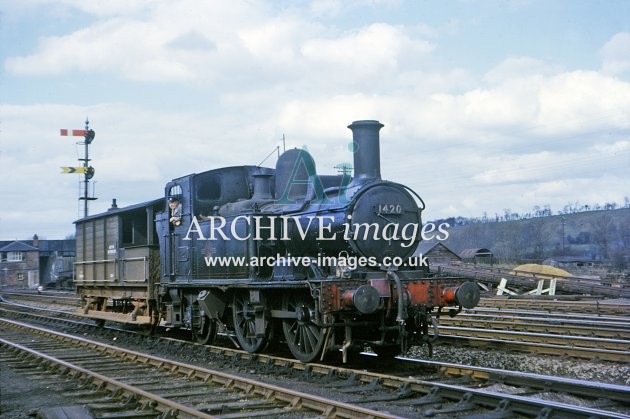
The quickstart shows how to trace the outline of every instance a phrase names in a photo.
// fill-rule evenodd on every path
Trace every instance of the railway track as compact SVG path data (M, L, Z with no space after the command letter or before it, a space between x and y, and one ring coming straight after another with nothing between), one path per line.
M630 340L630 319L609 317L605 318L593 318L581 316L577 316L570 318L557 316L551 317L544 317L513 315L475 314L463 313L454 318L446 317L440 318L440 324L444 326L467 327L497 330L507 330L523 332L545 333L566 336L581 336L598 338Z
M605 304L589 301L572 307L578 307L587 313L554 312L560 307L566 308L564 302L496 299L484 299L480 308L466 310L455 317L441 316L439 330L441 343L449 343L477 347L488 347L527 352L620 362L630 362L630 316L604 315L603 308L609 308L614 313L623 312L624 308L613 304ZM41 302L51 297L44 295L15 292L8 295L11 299ZM52 297L55 302L65 302L69 312L73 308L76 301L71 295L60 296L53 293ZM523 310L523 305L529 301L536 305L536 310ZM506 301L511 301L521 309L506 308L501 304ZM597 315L592 314L593 308L600 307ZM498 303L500 308L490 307L494 303ZM546 311L541 311L541 305L547 307ZM75 317L70 314L59 314L64 316Z
M44 301L50 303L61 303L73 305L79 305L80 300L74 292L59 292L41 291L19 290L3 290L2 293L3 296L13 297L21 299L25 299L31 301Z
M478 346L537 353L542 354L567 356L586 359L595 359L626 363L630 362L630 341L626 340L565 336L550 334L490 330L467 327L458 327L440 326L440 343L449 342L459 345Z
M388 418L392 415L268 384L234 375L182 363L25 324L3 319L0 323L4 330L0 343L5 353L2 357L3 363L10 363L12 368L23 369L37 367L35 375L39 376L45 370L89 384L83 390L73 394L79 404L87 402L87 410L96 417L124 416L128 415L194 417L206 418L217 417L276 416L311 416Z
M537 298L482 298L476 309L481 311L487 309L497 310L538 311L550 313L569 313L590 314L598 316L621 316L630 317L630 302L615 300L603 300L599 298L588 298L576 301L568 300L568 296L537 296ZM586 298L578 296L575 298Z
M623 304L602 304L596 301L579 301L567 307L564 301L485 299L479 307L459 313L455 318L441 316L439 329L441 340L463 345L492 347L529 352L622 362L630 362L630 315Z
M414 409L412 413L406 413L401 416L414 417L425 415L451 415L458 412L476 412L483 415L491 413L511 416L515 414L530 416L554 414L597 417L624 417L623 412L630 412L627 402L630 398L630 388L598 383L583 382L552 377L441 363L416 362L419 367L411 367L408 361L405 366L386 364L381 367L386 371L396 369L401 377L376 371L361 371L332 366L312 364L305 365L292 360L263 355L254 355L224 348L202 347L203 351L228 361L248 370L269 370L287 375L281 382L306 380L309 386L321 385L340 396L345 403L355 402L376 410L391 409ZM606 402L599 401L592 409L552 401L548 392L554 390L587 397L605 398ZM160 343L159 346L180 346L179 352L195 352L196 345L184 342ZM626 404L618 405L609 411L601 410L602 406L622 403L625 399ZM372 357L365 365L375 365ZM460 385L463 379L467 386ZM538 394L531 397L533 391ZM623 413L616 413L615 409Z

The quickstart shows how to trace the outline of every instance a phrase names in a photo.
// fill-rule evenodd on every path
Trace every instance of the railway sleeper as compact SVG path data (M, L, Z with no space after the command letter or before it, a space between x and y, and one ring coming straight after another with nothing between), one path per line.
M459 401L442 407L436 408L429 408L423 412L424 416L430 417L440 415L450 414L464 412L476 409L477 407L473 400L473 393L465 393Z

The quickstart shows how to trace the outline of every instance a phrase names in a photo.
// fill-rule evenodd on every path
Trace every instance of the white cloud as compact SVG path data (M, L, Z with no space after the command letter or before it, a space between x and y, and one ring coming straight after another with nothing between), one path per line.
M334 72L335 77L347 81L368 79L378 81L378 77L409 69L404 65L407 60L412 67L423 60L435 48L428 42L407 33L403 28L380 23L363 28L357 32L343 35L332 39L313 39L305 43L301 49L307 60L315 64L321 72Z
M601 132L630 130L630 83L589 71L571 71L548 76L521 77L505 80L496 85L471 89L460 94L433 93L428 100L421 98L414 103L403 103L400 107L405 110L406 118L418 122L417 135L427 138L439 138L450 143L462 143L476 141L486 145L501 140L499 146L506 147L516 142L520 143L533 136L553 137L578 136Z
M10 74L22 76L56 76L79 72L143 82L205 83L216 86L238 88L244 84L257 85L266 82L266 86L294 82L313 86L314 90L332 86L388 90L396 87L396 77L419 71L435 46L424 39L426 28L421 25L406 27L377 23L359 29L340 33L337 29L316 24L289 10L275 15L262 3L232 2L228 5L182 1L174 3L157 3L147 15L106 16L90 25L66 35L45 37L39 40L38 48L34 53L8 57L3 64ZM392 78L395 83L383 83Z
M187 81L212 78L213 70L222 70L218 62L234 63L235 57L244 52L237 35L238 30L257 20L262 12L244 2L235 2L214 4L205 2L182 1L178 2L158 2L148 15L135 16L129 15L106 17L84 28L63 36L46 37L40 40L37 52L29 55L10 57L5 61L5 67L10 73L26 76L57 75L75 71L101 74L112 74L120 78L138 81ZM191 49L189 45L181 44L191 33L191 28L195 28L196 48ZM205 41L207 48L201 47Z
M616 75L622 75L630 72L630 32L621 32L616 34L605 44L601 50L601 53L603 57L602 70L605 74Z
M539 95L540 107L540 112L535 122L536 131L544 135L562 135L584 133L609 129L613 127L624 130L630 129L630 83L590 71L573 71L560 74L547 80L541 87Z
M76 15L77 11L98 17L108 17L135 14L143 14L160 3L155 0L136 0L132 1L124 0L110 0L106 1L98 0L21 0L19 1L2 1L3 18L6 16L9 20L16 19L21 19L25 16L36 14L44 10L48 16L52 16L61 20L60 24L70 17Z
M26 56L8 58L5 62L5 67L9 72L24 76L34 76L57 75L75 71L100 74L113 73L123 78L141 81L172 81L189 80L194 77L194 72L186 63L189 57L199 54L186 50L173 54L164 46L173 39L174 35L153 25L125 18L114 18L75 32L67 36L51 37L41 40L38 53Z
M520 57L511 57L504 60L485 74L483 79L491 83L499 83L521 78L530 78L542 75L551 75L559 73L561 70L560 66L547 63L541 60L532 57L522 56Z
M76 214L77 177L59 174L59 166L74 165L79 152L71 139L57 137L59 128L81 128L81 119L88 114L98 135L92 147L99 200L93 204L94 210L105 210L113 197L124 205L159 197L165 182L178 176L224 166L258 163L286 137L288 148L306 145L315 157L319 173L335 173L334 165L353 160L347 148L352 136L346 126L356 119L377 119L383 122L381 156L383 177L409 185L426 199L431 216L462 215L476 216L509 207L522 212L547 203L558 209L579 195L581 201L621 201L628 192L630 133L630 83L622 78L626 34L616 34L603 48L604 63L601 72L569 68L535 57L511 55L479 77L467 68L443 64L443 34L418 21L410 25L379 22L343 27L311 16L339 16L372 2L312 2L310 8L277 9L265 2L228 2L158 1L138 4L127 10L124 2L116 2L99 11L89 11L98 3L66 1L65 6L96 15L87 27L57 36L44 36L35 51L24 51L4 60L8 79L28 82L34 76L55 87L59 79L70 74L79 86L84 75L101 77L102 84L116 92L131 87L128 103L101 100L98 92L76 105L33 104L43 97L17 105L19 98L9 97L1 110L0 162L7 181L20 187L9 193L36 217L43 201L65 232ZM16 226L17 211L0 214L0 232ZM158 98L150 104L142 95ZM272 156L265 164L272 166L276 159Z
M400 4L401 0L313 0L310 2L309 9L310 13L316 17L324 17L328 18L337 16L344 12L356 13L371 8L379 6L382 7L394 7Z

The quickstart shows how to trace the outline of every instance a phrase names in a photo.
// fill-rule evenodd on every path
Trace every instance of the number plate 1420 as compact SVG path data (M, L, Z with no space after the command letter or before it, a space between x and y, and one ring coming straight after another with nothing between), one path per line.
M402 205L398 204L378 204L378 213L383 214L402 214L403 210Z

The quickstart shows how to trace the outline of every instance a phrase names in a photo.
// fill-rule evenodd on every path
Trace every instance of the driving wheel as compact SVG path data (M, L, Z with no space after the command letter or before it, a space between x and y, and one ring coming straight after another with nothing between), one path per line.
M268 342L269 330L269 323L264 314L265 301L262 292L260 295L260 302L255 305L251 304L248 292L238 292L234 294L232 308L235 333L238 341L241 348L250 353L259 352L263 350ZM256 329L256 318L258 315L258 321L264 322L264 336L257 336Z
M288 347L295 358L303 362L310 362L318 358L321 353L325 340L325 330L313 322L315 315L315 303L311 297L307 295L297 294L285 294L283 298L283 311L296 313L294 317L283 319L283 328L284 334Z

